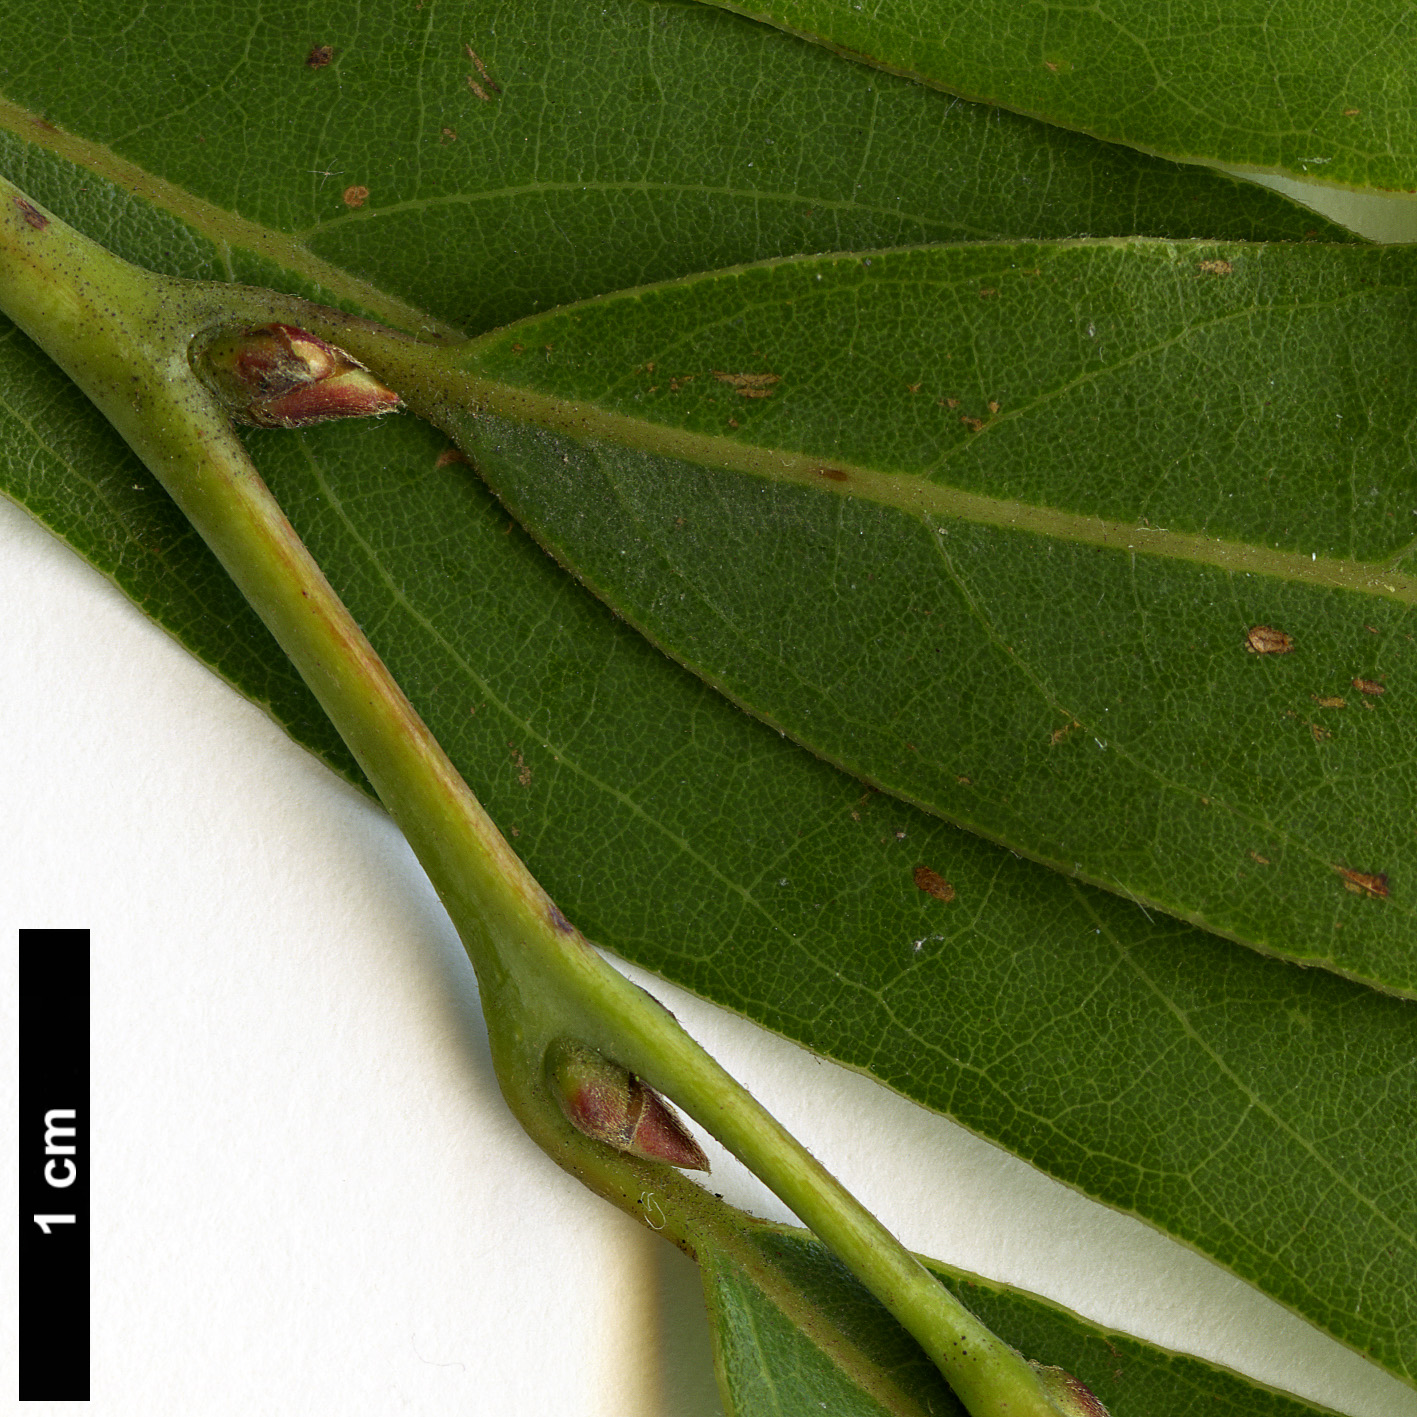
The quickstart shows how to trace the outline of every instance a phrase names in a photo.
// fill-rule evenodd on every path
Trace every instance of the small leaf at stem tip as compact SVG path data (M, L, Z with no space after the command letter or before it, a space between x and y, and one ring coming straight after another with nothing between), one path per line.
M682 1169L710 1171L707 1157L670 1106L637 1077L588 1046L562 1039L548 1049L546 1071L554 1096L570 1124L584 1135L643 1159L666 1162Z
M221 335L194 353L194 366L235 419L261 427L300 428L337 419L382 415L401 406L398 395L378 381L365 367L346 352L301 329L282 323Z
M1033 1364L1051 1401L1065 1417L1109 1417L1108 1410L1102 1403L1083 1383L1061 1368Z

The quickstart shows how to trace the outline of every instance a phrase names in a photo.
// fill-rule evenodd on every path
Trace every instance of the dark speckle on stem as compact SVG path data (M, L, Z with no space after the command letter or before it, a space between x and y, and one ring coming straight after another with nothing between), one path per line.
M571 924L554 903L550 903L548 909L550 919L555 928L563 933L573 934L575 927Z

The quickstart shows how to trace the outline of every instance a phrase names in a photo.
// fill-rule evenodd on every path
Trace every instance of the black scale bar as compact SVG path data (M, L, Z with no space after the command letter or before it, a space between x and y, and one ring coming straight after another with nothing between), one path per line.
M89 930L19 930L19 1310L19 1401L88 1401L90 1397L90 955Z

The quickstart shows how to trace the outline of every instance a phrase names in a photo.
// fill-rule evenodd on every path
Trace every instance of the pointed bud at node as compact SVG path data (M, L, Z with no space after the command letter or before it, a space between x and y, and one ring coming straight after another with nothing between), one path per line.
M670 1106L639 1078L584 1044L563 1040L553 1044L547 1055L547 1078L554 1096L571 1125L579 1132L616 1149L644 1159L664 1162L682 1169L710 1171L708 1159Z
M1083 1383L1061 1368L1033 1364L1047 1395L1059 1412L1066 1417L1109 1417L1107 1408Z
M236 420L268 428L300 428L335 419L376 416L399 408L399 396L376 379L368 369L344 351L303 330L284 324L274 324L218 337L199 351L194 360L197 370Z

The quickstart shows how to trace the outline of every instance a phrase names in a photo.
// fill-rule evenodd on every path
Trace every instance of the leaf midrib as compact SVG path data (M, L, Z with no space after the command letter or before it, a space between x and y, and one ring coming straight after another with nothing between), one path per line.
M1417 579L1374 563L1286 551L973 493L923 481L915 475L885 473L862 465L758 447L719 435L696 434L493 381L474 380L476 396L492 411L533 421L579 438L595 439L780 482L791 482L916 513L1017 530L1059 540L1208 565L1232 573L1261 575L1322 588L1348 590L1417 605ZM281 232L215 205L117 155L105 145L70 134L0 95L0 127L96 174L182 219L225 251L233 246L259 253L397 326L447 338L464 333L310 252L299 236ZM826 469L846 474L845 481L823 476Z
M1154 895L1139 896L1116 877L1087 872L1065 858L1023 849L968 812L952 812L949 819L990 841L1019 853L1072 879L1124 896L1146 914L1148 905L1168 915L1278 958L1289 959L1262 942L1221 929L1203 914ZM1081 710L1064 706L1033 667L1001 637L941 544L944 528L934 528L921 519L953 585L989 640L1014 669L1065 721L1069 719L1089 733L1104 731ZM1325 871L1339 869L1332 860L1267 817L1259 817L1212 791L1209 801ZM931 815L939 815L939 808L839 755L814 749L826 762L874 788ZM729 613L694 586L690 592L720 626L754 653L770 654L781 673L802 683L799 669L750 639ZM1156 768L1109 732L1106 747L1162 788L1182 796L1194 796L1193 788ZM776 717L749 703L723 677L696 666L694 672L732 703L780 731L787 731ZM665 543L639 516L614 485L612 489L628 523L633 524L642 540L654 546L669 567L674 563ZM1306 960L1373 987L1372 980L1349 973L1332 958ZM683 663L682 656L645 627L637 626L642 634L671 658ZM580 577L599 599L611 599L604 588L590 578ZM856 725L864 730L871 726L863 722ZM555 547L544 548L556 556Z
M465 337L465 332L310 252L298 237L251 220L208 201L122 157L107 146L70 133L0 94L0 128L104 179L178 218L213 243L229 266L231 249L247 250L268 259L397 328L446 339Z
M347 226L392 216L515 198L561 193L611 193L630 192L714 196L757 202L774 201L835 213L864 214L966 233L971 240L986 241L999 239L994 231L931 214L853 201L805 195L797 191L740 188L722 184L628 180L616 181L537 181L501 188L404 200L336 215L301 229L297 234L302 239L310 239Z
M418 621L426 633L431 634L509 720L516 722L563 766L621 802L687 856L719 874L685 839L645 812L642 805L587 770L563 746L549 742L511 709L460 653L408 599L379 556L346 515L338 488L325 477L322 466L306 450L307 463L326 503L364 553L392 600ZM1302 1147L1327 1173L1409 1247L1417 1248L1417 1237L1406 1232L1316 1150L1311 1142L1264 1105L1192 1026L1185 1012L1138 963L1089 903L1074 880L1074 894L1116 951L1117 967L1131 967L1176 1018L1186 1036L1210 1058L1228 1081L1277 1127ZM937 1043L912 1028L886 1001L887 988L874 989L843 979L876 1000L896 1027L915 1040L927 1053L941 1051ZM800 947L804 942L791 936L751 891L720 876L745 902L762 915L774 931L788 935ZM1024 1109L1037 1125L1059 1131L1052 1118ZM982 1070L958 1057L955 1065L982 1077ZM1126 1210L1147 1224L1155 1224L1136 1212ZM1119 1154L1108 1158L1126 1165Z
M1345 590L1417 606L1417 578L1375 563L1272 548L986 495L927 481L913 474L886 473L855 463L755 445L721 435L697 433L496 380L448 370L445 392L488 412L516 422L533 424L582 442L599 442L777 482L807 486L833 495L893 507L926 520L932 517L1029 533L1058 541L1205 565L1232 574L1253 574L1328 590ZM405 393L416 410L422 400ZM498 340L518 327L497 334Z

